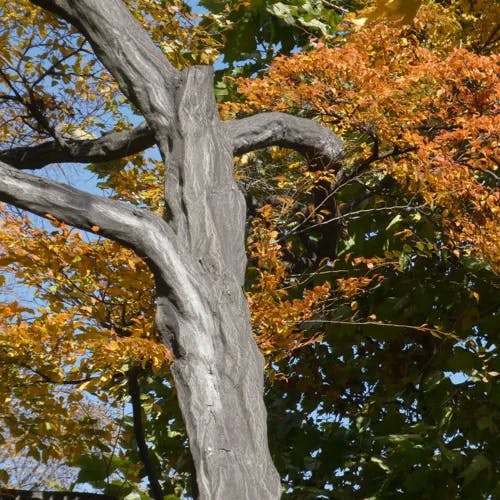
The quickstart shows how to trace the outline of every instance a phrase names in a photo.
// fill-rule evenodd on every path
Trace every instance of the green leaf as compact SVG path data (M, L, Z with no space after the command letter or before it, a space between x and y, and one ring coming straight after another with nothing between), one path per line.
M475 354L460 347L456 347L453 351L452 355L448 358L447 363L447 369L453 372L462 372L468 371L475 368L480 368L480 361Z
M388 230L395 226L401 222L403 221L403 217L399 214L392 219L386 227L386 230Z
M287 5L281 2L278 2L275 4L267 7L267 11L271 13L277 17L281 19L287 24L291 25L295 24L295 17L297 14L297 8L289 5Z
M488 458L482 454L479 454L474 457L472 461L462 474L459 475L464 478L464 486L468 484L478 477L478 476L483 470L490 469L492 465Z
M383 470L386 472L391 472L391 469L384 461L377 457L372 457L371 456L370 461L376 464Z
M100 457L94 456L82 455L75 464L81 468L78 477L78 483L98 483L106 478L110 472L112 472L110 465Z

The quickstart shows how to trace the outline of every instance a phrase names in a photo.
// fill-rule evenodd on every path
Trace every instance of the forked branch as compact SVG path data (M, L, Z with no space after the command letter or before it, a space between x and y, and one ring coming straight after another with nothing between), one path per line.
M168 286L170 297L177 307L188 314L195 314L196 302L198 295L188 278L192 274L193 264L185 252L178 248L178 240L172 229L163 219L147 209L141 209L123 202L93 195L66 185L23 172L0 161L0 200L44 217L51 216L64 223L84 230L91 231L120 243L146 258L158 284Z
M167 144L169 134L175 126L175 113L174 92L180 73L174 68L135 18L122 0L80 0L76 1L66 0L31 0L32 3L53 12L72 24L82 33L93 48L97 57L115 78L125 96L142 111L156 138L160 143Z

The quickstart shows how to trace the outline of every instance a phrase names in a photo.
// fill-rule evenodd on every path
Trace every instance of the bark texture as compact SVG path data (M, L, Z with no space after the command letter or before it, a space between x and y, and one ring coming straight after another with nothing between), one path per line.
M260 148L271 146L281 146L293 149L305 155L310 161L320 164L324 167L337 165L343 157L343 145L339 138L328 129L311 120L293 116L278 112L262 113L235 121L226 122L224 126L231 139L234 154L239 155Z
M182 219L176 226L183 247L188 248L193 265L192 286L199 294L195 308L187 315L175 310L175 304L167 294L160 296L157 322L167 342L171 342L177 357L173 370L181 408L185 417L193 456L197 469L199 494L203 498L279 499L279 479L270 458L267 445L266 414L262 399L263 385L263 360L252 338L247 304L242 289L246 261L244 243L245 201L232 176L233 165L232 152L219 121L212 89L212 70L205 67L193 67L183 73L183 84L176 96L179 123L173 145L174 169L168 187L176 185L175 195L182 210Z
M233 155L274 144L294 148L314 160L330 165L337 164L343 154L341 144L336 136L316 123L279 113L268 113L224 124L220 122L214 97L212 68L197 66L179 72L172 67L155 46L121 0L31 0L35 4L50 10L73 24L91 42L96 54L116 79L124 93L144 115L146 123L130 131L109 134L92 141L73 141L66 150L53 142L0 153L0 167L0 199L43 216L50 214L64 222L86 230L90 229L131 248L146 258L156 278L157 292L157 325L166 343L177 356L172 369L194 461L200 500L277 500L280 496L280 482L267 446L266 413L263 401L263 359L252 337L249 311L243 288L246 259L244 244L246 212L245 200L233 177ZM119 202L90 195L64 185L24 173L19 169L34 169L55 161L104 161L125 156L156 143L165 161L168 210L165 220L152 213Z

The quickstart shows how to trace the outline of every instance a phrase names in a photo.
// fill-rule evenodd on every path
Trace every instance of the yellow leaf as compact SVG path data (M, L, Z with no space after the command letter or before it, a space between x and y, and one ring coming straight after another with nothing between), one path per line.
M349 20L357 26L361 27L374 22L383 21L388 21L400 25L410 24L416 16L422 2L421 0L376 0L371 7L359 11L355 17Z

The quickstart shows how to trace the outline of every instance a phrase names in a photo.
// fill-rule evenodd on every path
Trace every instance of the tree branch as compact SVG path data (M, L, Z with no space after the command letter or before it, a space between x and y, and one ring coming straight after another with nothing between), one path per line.
M139 379L139 372L138 368L132 368L128 373L128 389L131 400L133 419L134 433L140 458L146 472L149 481L152 497L156 500L162 500L164 497L161 485L160 484L156 468L151 458L145 438L145 431L142 419L142 409L141 405Z
M32 3L52 12L74 25L85 37L92 47L97 57L115 78L121 90L142 112L164 150L168 149L167 145L175 123L175 113L174 92L180 73L170 63L140 24L133 16L126 5L122 0L77 0L31 0Z
M340 139L327 128L311 120L277 112L262 113L242 119L230 121L224 123L225 132L232 138L233 153L237 156L254 150L271 146L280 146L289 148L304 154L309 160L323 167L338 165L343 156L343 145Z
M154 136L145 122L132 129L119 132L110 132L97 139L85 140L65 140L67 147L63 147L56 141L45 142L34 146L18 147L7 150L0 151L0 160L19 169L38 169L53 163L97 163L115 160L143 151L154 144Z
M157 283L168 296L172 304L186 317L196 317L202 300L196 265L185 252L181 252L178 247L178 239L170 226L160 217L148 210L138 208L126 203L90 194L63 184L22 172L0 161L0 200L44 217L52 216L64 223L95 233L116 241L133 250L139 255L148 258L148 264L155 276Z
M92 195L66 185L22 172L0 161L0 200L44 217L49 215L67 224L86 230L91 231L119 242L132 249L141 255L149 257L151 252L148 243L147 233L154 228L164 233L169 229L166 223L159 217L147 210L137 208L123 202ZM173 232L169 237L173 239Z
M328 129L310 120L281 113L262 113L250 117L223 123L224 129L231 137L234 155L238 156L253 150L270 146L281 146L293 149L303 154L311 161L325 165L336 165L343 158L343 145L339 138ZM153 133L145 122L132 129L119 132L110 132L97 139L85 140L66 140L67 148L63 147L56 141L47 142L34 146L18 147L7 150L0 151L0 160L19 169L38 169L53 163L96 163L116 160L142 151L155 144Z

